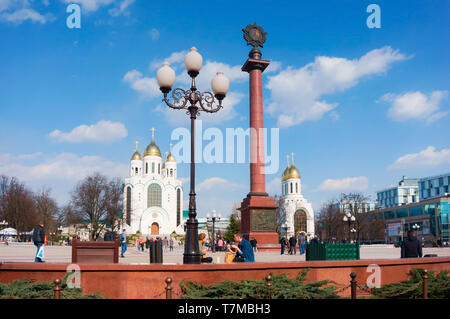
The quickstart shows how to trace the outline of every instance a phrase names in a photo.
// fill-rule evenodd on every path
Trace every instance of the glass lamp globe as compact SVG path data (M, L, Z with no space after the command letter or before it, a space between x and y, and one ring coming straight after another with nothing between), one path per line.
M210 214L208 212L206 215L206 218L210 218Z
M217 72L215 77L211 80L211 87L216 97L220 100L222 100L225 96L228 91L229 87L229 81L227 77L221 72Z
M175 71L170 67L169 63L165 62L164 62L162 67L157 71L157 81L161 91L164 93L168 93L171 89L175 81Z
M219 212L218 217L219 219L223 217L222 216Z
M188 53L186 55L184 61L186 69L187 70L189 75L195 77L199 72L202 66L202 56L198 53L196 48L192 47Z
M346 216L344 216L343 219L344 222L347 222L348 221L348 217Z
M355 221L356 220L355 216L351 216L351 221Z

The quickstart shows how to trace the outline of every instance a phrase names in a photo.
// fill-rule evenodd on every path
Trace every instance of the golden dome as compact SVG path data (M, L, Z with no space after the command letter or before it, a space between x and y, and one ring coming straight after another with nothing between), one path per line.
M297 168L292 164L292 165L289 170L289 172L287 178L287 179L292 178L298 178L298 179L300 178L300 174Z
M147 147L145 151L144 156L156 156L161 157L160 149L159 148L155 143L153 139L152 140L152 141Z
M283 181L287 178L284 178L288 175L289 171L289 166L287 166L282 175L282 181Z
M133 161L134 160L142 160L142 158L139 152L136 150L132 156L131 160Z
M287 156L287 166L282 175L282 181L293 178L300 179L300 174L298 170L295 166L293 162L293 158L294 154L292 152L292 163L289 167L289 156Z
M176 160L172 154L171 151L168 156L166 158L165 162L176 162Z

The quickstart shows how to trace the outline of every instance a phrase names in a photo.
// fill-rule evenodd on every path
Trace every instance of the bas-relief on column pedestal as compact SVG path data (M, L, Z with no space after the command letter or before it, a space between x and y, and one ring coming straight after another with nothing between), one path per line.
M244 237L249 240L255 238L258 244L258 249L267 249L274 248L278 249L278 246L270 247L278 244L278 234L276 231L276 212L277 206L275 200L270 196L253 196L249 195L242 201L240 210L241 212L241 231Z

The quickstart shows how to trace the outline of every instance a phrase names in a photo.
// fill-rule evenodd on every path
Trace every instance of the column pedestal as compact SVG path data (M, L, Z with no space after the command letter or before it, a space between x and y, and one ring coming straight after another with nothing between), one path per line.
M254 196L249 194L241 203L240 212L241 210L241 230L243 237L250 241L254 237L257 241L257 245L258 251L271 250L279 250L280 248L278 234L276 231L276 213L277 205L274 199L270 196Z

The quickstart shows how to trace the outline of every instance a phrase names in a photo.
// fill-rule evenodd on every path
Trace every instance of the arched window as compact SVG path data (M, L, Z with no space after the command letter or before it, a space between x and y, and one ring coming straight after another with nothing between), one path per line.
M170 175L172 178L173 174L173 169L170 169Z
M131 223L131 187L127 187L126 190L126 224L130 225Z
M152 162L152 172L154 175L155 171L155 164L156 163Z
M148 173L148 163L146 163L145 172L147 175Z
M177 190L177 226L180 225L181 221L181 190L179 187Z
M302 210L298 210L294 215L294 230L296 235L299 231L304 231L306 234L307 232L307 228L306 224L307 218L306 213Z
M158 174L161 174L160 165L158 162Z
M293 191L293 185L291 181L290 186L290 192L292 195Z
M161 192L162 194L161 186L160 186L157 184L151 184L148 188L147 203L147 207L149 207L156 206L161 207Z
M136 166L135 170L135 174L138 175L138 168Z
M296 183L296 193L298 193L298 183Z

